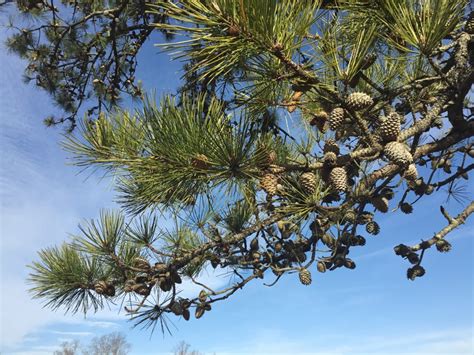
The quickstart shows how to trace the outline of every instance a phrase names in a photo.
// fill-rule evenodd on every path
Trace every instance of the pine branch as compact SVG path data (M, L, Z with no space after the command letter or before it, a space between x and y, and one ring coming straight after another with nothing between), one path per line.
M456 228L465 223L466 219L474 212L474 200L457 216L453 218L448 214L442 206L440 207L443 215L448 221L448 225L440 231L435 234L432 238L410 247L412 251L426 250L434 245L440 240L442 240L445 236Z

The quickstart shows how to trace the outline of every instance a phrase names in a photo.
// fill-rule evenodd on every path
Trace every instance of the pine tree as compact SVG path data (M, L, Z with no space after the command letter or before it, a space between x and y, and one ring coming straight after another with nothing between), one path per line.
M255 279L274 278L267 284L276 283L284 273L298 274L305 285L313 274L315 286L322 272L340 268L355 269L355 261L346 258L350 249L364 246L376 234L383 238L384 227L376 221L381 211L389 213L416 213L416 202L446 186L454 198L467 202L460 186L472 169L474 122L472 118L473 106L467 95L473 81L473 35L465 30L467 1L435 0L333 1L287 0L184 0L149 3L149 16L167 15L169 22L154 22L153 29L187 36L186 40L163 43L162 48L187 62L186 71L194 88L178 99L165 95L158 104L145 98L141 112L118 110L97 120L85 119L64 144L81 168L95 167L114 174L122 211L104 211L98 220L81 225L81 233L61 246L42 250L31 271L32 294L46 300L48 306L83 312L126 300L126 310L140 326L166 326L167 317L204 318L214 303L224 300ZM445 252L450 249L442 242L447 234L465 221L474 210L474 202L470 202L456 218L441 208L448 225L430 238L412 246L398 244L394 252L412 264L406 273L409 280L424 276L423 257L432 246ZM241 276L229 286L215 290L199 282L200 272L207 268L220 268ZM183 280L197 283L203 290L194 297L183 298L178 294ZM330 131L312 123L315 117L330 117L336 108L341 113ZM175 228L160 229L159 215L174 218ZM396 117L396 124L384 121Z
M8 28L11 34L6 43L8 49L28 62L23 78L25 82L32 82L49 93L55 102L65 113L59 117L50 116L43 120L47 126L64 123L68 124L67 130L71 131L76 127L78 115L85 111L91 116L110 109L120 103L123 94L138 98L143 96L140 78L136 78L137 54L156 28L153 24L169 21L162 11L147 12L147 4L161 1L121 0L115 1L81 0L75 1L63 0L59 1L45 0L17 0L4 3L15 3L17 11L9 20ZM169 32L161 30L165 37L170 38Z

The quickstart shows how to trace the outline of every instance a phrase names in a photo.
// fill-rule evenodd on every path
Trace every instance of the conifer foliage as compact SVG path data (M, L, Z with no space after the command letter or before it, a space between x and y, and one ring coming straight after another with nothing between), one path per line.
M121 304L138 325L167 328L169 317L200 318L217 309L216 303L225 300L257 278L272 286L286 273L310 287L317 287L318 279L339 268L355 269L357 261L348 257L352 248L361 248L373 238L384 238L384 225L377 220L381 214L417 214L417 201L447 189L465 208L456 218L440 207L448 226L414 246L398 244L394 252L407 261L407 277L413 280L426 274L421 264L426 252L451 250L451 246L444 238L474 212L474 204L463 191L464 182L473 167L474 106L467 96L473 82L474 44L468 1L435 0L329 1L307 0L184 0L147 3L147 17L166 16L169 22L155 21L151 28L177 36L160 47L185 62L189 84L210 89L184 91L180 97L164 96L158 104L147 98L136 112L120 111L86 118L64 143L79 167L103 169L114 176L122 211L105 211L98 220L82 224L80 233L61 246L42 250L31 271L32 293L54 308L63 307L72 311L98 309L109 303ZM217 268L230 276L226 287L215 289L199 281L202 270ZM196 283L202 290L191 298L179 293L186 283Z
M18 11L8 20L9 37L6 43L8 49L28 62L23 78L25 82L31 82L43 89L51 95L54 101L63 111L63 115L58 117L50 116L43 120L47 126L64 123L70 132L76 127L78 115L85 110L91 115L106 111L117 105L124 94L139 98L143 95L140 79L134 75L138 63L137 54L155 29L152 23L167 22L166 16L160 10L148 13L146 4L153 1L135 0L102 1L92 0L63 0L59 1L47 0L7 0L3 5L14 2ZM170 37L165 31L161 31L166 36Z

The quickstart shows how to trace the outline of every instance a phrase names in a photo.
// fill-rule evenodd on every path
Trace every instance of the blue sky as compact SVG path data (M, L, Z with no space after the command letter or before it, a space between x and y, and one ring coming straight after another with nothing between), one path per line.
M5 354L51 354L63 340L77 339L87 343L92 337L114 331L123 331L132 345L132 354L169 353L179 341L184 340L203 353L307 354L470 354L474 353L473 264L473 219L450 235L453 246L451 253L441 255L433 250L425 256L426 276L414 282L405 279L407 263L393 254L393 246L400 243L413 243L430 236L446 224L438 210L441 202L453 216L462 208L455 202L445 203L446 195L442 193L429 196L416 205L413 215L388 214L379 219L382 229L380 236L368 238L367 247L352 250L351 256L357 263L357 270L341 269L323 274L313 273L313 284L307 287L300 285L297 275L287 275L275 286L270 288L257 281L237 293L230 299L213 306L213 310L198 320L174 321L176 328L171 337L134 328L116 308L89 315L86 319L81 315L72 316L42 308L41 302L30 299L25 281L28 274L27 264L36 258L36 252L43 247L60 243L70 234L78 231L77 224L85 218L96 218L103 207L114 207L111 180L80 173L77 168L66 165L68 156L57 147L61 139L61 129L46 129L41 119L56 110L46 93L22 83L21 75L26 64L0 47L0 170L1 304L0 353ZM140 59L139 77L143 78L146 89L156 88L158 93L171 92L178 82L180 66L161 53L149 42ZM228 280L217 273L203 276L215 286L227 284ZM0 38L3 44L6 34L2 28ZM469 184L470 193L474 192L472 178ZM196 290L190 285L186 292Z

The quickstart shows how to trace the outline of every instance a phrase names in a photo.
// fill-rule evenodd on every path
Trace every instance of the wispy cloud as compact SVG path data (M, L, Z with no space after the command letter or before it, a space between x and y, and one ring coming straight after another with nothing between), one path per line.
M95 333L90 332L76 331L63 331L51 330L50 333L61 335L75 336L79 336L81 337L86 336L90 336L94 334Z
M421 331L417 333L385 334L378 336L355 337L348 334L326 334L322 336L315 334L310 337L294 337L290 339L284 332L273 329L256 331L256 339L242 347L242 352L250 352L257 355L276 354L309 354L320 355L381 354L427 355L432 354L444 354L448 355L463 354L472 354L474 350L473 339L473 329L451 329L440 331ZM218 354L233 353L227 349L222 349ZM303 330L302 334L307 335Z

